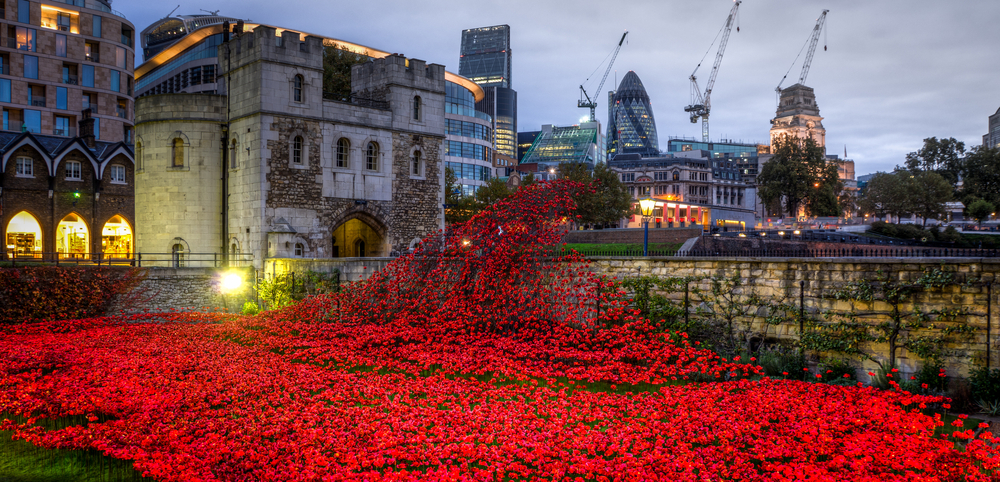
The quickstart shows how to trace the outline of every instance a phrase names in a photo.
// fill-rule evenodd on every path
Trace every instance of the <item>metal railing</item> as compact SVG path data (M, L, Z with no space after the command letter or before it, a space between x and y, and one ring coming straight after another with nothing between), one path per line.
M921 247L873 247L849 246L841 248L807 248L785 247L704 249L689 250L680 255L691 257L743 257L766 258L770 257L785 258L993 258L1000 257L1000 249L929 248Z
M53 135L60 136L76 137L76 129L73 127L66 128L53 128Z
M99 54L95 52L91 52L93 53L85 54L85 60L92 62L98 63L100 62L99 58Z
M63 84L78 85L78 80L79 80L77 75L64 75L62 79Z
M46 101L43 97L42 99L31 99L29 103L30 103L31 106L38 107L45 107L46 105Z
M0 261L8 262L13 266L32 264L44 264L60 266L64 265L75 266L124 266L147 267L199 268L247 267L253 265L253 254L230 254L227 259L223 254L216 253L93 253L37 252L30 254L12 252L0 253Z
M0 74L5 75L10 75L10 65L6 63L2 65L0 65Z
M116 113L117 117L123 118L127 118L126 113L126 109L119 107L117 108L116 109Z

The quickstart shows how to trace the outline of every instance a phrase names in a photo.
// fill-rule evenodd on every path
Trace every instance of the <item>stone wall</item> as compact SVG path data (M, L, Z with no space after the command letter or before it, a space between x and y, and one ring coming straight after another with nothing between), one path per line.
M580 230L568 232L564 238L564 242L569 243L603 244L643 244L644 229L604 229L602 230ZM688 228L671 228L649 229L649 243L654 244L683 243L689 239L701 236L702 232L702 227L692 227Z
M271 277L276 274L283 275L292 273L303 274L310 271L327 274L339 271L341 283L354 282L366 280L385 267L396 258L346 258L324 259L288 258L268 259L264 269L264 276Z
M596 257L590 259L593 271L619 279L649 275L664 277L694 277L704 281L691 283L693 287L709 290L711 277L739 275L765 297L784 299L798 306L800 293L804 290L804 306L808 316L817 317L825 310L847 312L851 308L847 302L831 300L829 296L848 282L874 278L880 271L900 281L914 281L929 269L939 268L954 275L956 282L953 286L931 290L918 296L915 303L925 312L937 309L966 309L969 314L965 322L978 329L972 340L947 347L952 356L947 360L949 374L965 376L974 363L984 356L987 340L986 335L987 289L982 285L987 282L1000 282L1000 259L950 258L879 259L865 258L821 258L805 259L783 258L624 258ZM900 370L908 374L919 368L924 362L903 350L899 360ZM777 338L795 341L799 337L798 323L790 322L777 327ZM997 325L997 292L995 288L992 301L993 325ZM887 312L892 307L878 302L874 308L880 312ZM666 294L677 301L684 300L682 292ZM909 313L915 305L911 303L900 307ZM861 372L866 372L875 366L868 361ZM876 353L884 353L885 346L875 346ZM692 296L691 307L697 306L701 302ZM995 354L999 345L993 340L992 350ZM992 366L996 366L997 357L994 353Z
M253 299L254 295L252 287L254 273L253 269L178 268L146 268L146 279L137 287L138 299L134 306L116 308L111 312L124 313L157 313L179 311L208 312L224 311L239 312L244 302ZM241 288L233 292L223 294L220 285L223 275L235 272L243 276L244 282Z

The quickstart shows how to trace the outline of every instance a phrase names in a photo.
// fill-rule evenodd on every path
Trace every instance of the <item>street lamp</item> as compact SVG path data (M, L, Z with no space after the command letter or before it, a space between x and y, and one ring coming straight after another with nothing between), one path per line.
M656 201L647 196L639 201L640 208L644 230L643 257L648 256L648 226L654 211L656 205Z

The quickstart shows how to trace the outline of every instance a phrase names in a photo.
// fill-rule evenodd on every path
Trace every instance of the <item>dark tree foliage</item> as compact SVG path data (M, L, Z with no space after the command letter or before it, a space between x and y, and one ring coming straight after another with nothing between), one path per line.
M804 140L787 136L776 138L772 149L774 156L763 167L757 179L759 194L765 205L783 204L784 214L794 216L798 214L800 207L804 207L807 214L814 216L838 216L842 213L838 198L843 186L837 172L837 165L826 160L821 147L810 137Z
M974 197L988 201L995 206L1000 205L1000 147L976 146L965 159L961 172L963 179L962 195L966 198Z
M991 214L996 212L996 208L994 204L982 199L980 199L970 203L966 209L969 215L981 225L984 221L988 219Z
M616 224L631 211L633 200L615 172L604 163L597 164L592 173L584 163L562 163L559 168L560 177L581 183L582 187L574 195L577 206L578 223L586 225L606 226Z
M892 173L877 173L869 182L859 202L862 213L869 214L875 217L885 219L887 215L897 217L908 216L912 214L912 204L910 200L912 194L911 176L909 172L900 170Z
M964 143L953 138L939 139L933 137L924 139L924 145L920 150L907 154L905 163L908 170L914 174L933 172L939 174L952 185L958 182L958 177L962 170L963 158L965 154L965 147Z
M323 82L323 93L339 100L348 100L351 94L351 69L354 65L366 62L371 59L367 56L353 52L336 43L324 44L323 63L324 67Z
M928 219L946 219L947 213L945 204L953 199L953 184L936 172L923 172L910 177L913 195L909 196L912 212L922 218L925 227Z
M489 206L514 194L504 181L498 178L493 178L477 190L474 196L463 195L457 183L457 177L452 169L446 167L445 176L446 187L445 196L446 208L445 215L447 224L467 221Z

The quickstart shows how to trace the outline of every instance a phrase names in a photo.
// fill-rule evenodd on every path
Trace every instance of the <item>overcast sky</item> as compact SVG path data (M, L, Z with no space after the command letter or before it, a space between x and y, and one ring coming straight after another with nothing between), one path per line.
M776 106L775 88L799 52L824 8L830 11L806 84L814 88L827 135L827 152L843 155L845 145L859 175L902 165L905 154L920 148L924 137L954 137L971 147L979 144L987 130L987 117L1000 108L1000 0L917 0L899 1L825 0L744 0L739 10L739 32L733 30L712 96L711 138L765 143ZM598 100L597 116L606 127L606 91L629 70L637 71L652 101L662 151L669 136L701 137L701 124L691 124L683 108L691 102L688 78L725 22L733 0L505 0L371 0L352 2L321 0L182 0L176 14L204 13L198 9L220 10L220 14L333 37L443 65L457 74L461 29L502 24L511 25L514 89L518 91L519 131L538 130L541 124L575 125L588 111L576 107L580 86L610 53L625 29L631 33ZM177 3L121 0L113 3L140 31L172 10ZM697 73L703 89L715 57L715 46ZM782 86L795 84L801 69L801 57ZM585 85L592 96L604 69L600 70Z

